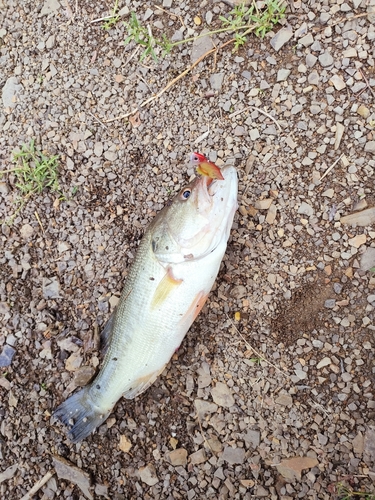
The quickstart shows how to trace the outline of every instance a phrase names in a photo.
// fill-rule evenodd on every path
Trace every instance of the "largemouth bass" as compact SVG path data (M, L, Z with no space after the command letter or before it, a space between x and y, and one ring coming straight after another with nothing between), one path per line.
M93 382L70 397L56 409L53 415L69 428L68 436L72 442L79 442L105 421L121 396L131 400L142 393L156 380L180 345L189 328L201 310L214 283L224 254L237 205L237 172L232 166L226 166L221 171L224 180L198 177L185 187L180 192L153 220L144 234L133 262L129 270L119 303L103 331L106 352L101 370Z

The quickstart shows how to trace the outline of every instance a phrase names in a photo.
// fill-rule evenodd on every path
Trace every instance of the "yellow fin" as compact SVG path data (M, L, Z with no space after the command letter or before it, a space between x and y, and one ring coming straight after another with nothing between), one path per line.
M166 274L160 282L156 290L152 299L151 308L154 309L158 307L166 300L170 293L174 291L183 281L182 279L176 279L173 275L172 269L169 267Z

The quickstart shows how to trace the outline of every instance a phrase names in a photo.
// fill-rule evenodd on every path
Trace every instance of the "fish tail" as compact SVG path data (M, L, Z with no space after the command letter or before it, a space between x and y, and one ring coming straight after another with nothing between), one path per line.
M68 437L74 444L84 439L88 436L99 426L106 420L110 413L110 411L103 411L96 405L92 401L89 394L90 385L71 396L58 407L53 414L53 419L61 421L68 429Z

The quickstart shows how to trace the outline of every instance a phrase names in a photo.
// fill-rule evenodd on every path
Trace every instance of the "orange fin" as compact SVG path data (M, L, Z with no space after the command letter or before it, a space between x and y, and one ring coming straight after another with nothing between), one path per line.
M182 279L176 279L173 275L172 268L168 267L166 275L163 278L158 285L156 290L152 299L151 308L154 309L158 307L166 300L170 293L174 291L183 281Z

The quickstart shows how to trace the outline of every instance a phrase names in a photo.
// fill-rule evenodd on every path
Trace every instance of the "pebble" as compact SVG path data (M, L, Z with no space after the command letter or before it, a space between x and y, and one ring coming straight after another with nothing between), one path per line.
M221 90L224 78L224 73L217 73L210 75L210 84L212 89L215 90Z
M348 240L349 245L353 246L354 248L358 248L362 245L366 243L367 239L366 235L364 234L360 235L358 235Z
M367 247L366 249L361 256L360 263L360 269L363 271L367 271L372 268L375 267L375 248L373 247Z
M204 36L195 40L194 41L192 45L191 56L191 62L192 64L198 60L203 55L214 47L212 39L210 36ZM203 34L207 32L209 30L203 30L201 34Z
M373 154L375 154L375 141L369 141L367 142L366 142L364 150L366 151L364 152L369 152Z
M211 395L214 401L218 406L225 407L230 407L234 405L235 401L231 391L227 385L221 382L217 382L216 386L211 389Z
M286 81L288 78L291 72L291 70L285 69L279 69L277 75L277 80L278 82L282 81Z
M298 213L306 215L310 217L311 216L314 214L314 210L313 207L306 202L302 202L298 209Z
M171 465L176 466L185 466L187 463L187 450L183 448L179 448L177 449L176 449L166 453L165 457L166 459Z
M91 478L89 474L73 464L65 458L56 455L52 455L52 459L55 470L57 475L59 479L64 479L78 486L84 494L89 500L93 500L90 490L92 485Z
M317 364L316 368L319 369L320 369L327 366L331 364L331 359L329 357L325 357Z
M282 394L278 396L275 401L276 403L282 406L289 406L289 407L293 405L293 400L291 396L287 394Z
M34 228L29 224L25 224L21 227L20 234L23 239L28 239L32 237L34 233Z
M272 197L267 199L259 200L254 203L254 207L259 210L268 210L270 207L273 201Z
M335 88L335 89L339 91L344 89L346 86L345 82L344 81L339 75L336 74L332 76L329 81Z
M50 279L44 278L43 279L43 286L42 284L43 292L43 297L46 299L51 299L60 298L61 289L59 281L55 278Z
M197 465L206 462L207 458L207 456L205 450L201 448L197 451L193 453L189 456L189 460L193 465Z
M65 369L68 371L75 371L81 366L83 359L79 354L78 352L74 353L73 353L66 359L65 364Z
M357 111L357 115L358 114L364 118L367 119L370 115L370 109L365 106L362 104L358 107Z
M18 79L15 77L9 77L6 81L2 89L2 100L4 108L8 107L13 108L17 105L17 99L23 87L18 83Z
M276 33L270 42L271 46L273 47L275 51L278 51L292 38L293 34L293 30L289 27L284 27Z
M73 381L75 386L78 387L83 387L89 383L94 376L95 374L95 369L91 366L86 365L76 369L74 375ZM74 371L74 370L68 370L70 371Z
M334 61L333 57L332 56L329 52L324 52L323 54L319 55L318 60L319 58L319 63L320 63L322 67L327 67L332 65Z
M357 212L344 216L340 218L340 223L345 224L362 226L371 226L375 221L375 207L371 207L371 208L364 210L360 212Z
M45 16L58 13L61 7L59 1L57 0L45 0L45 1L41 10L40 15L41 16Z
M205 417L206 414L216 413L218 406L217 404L208 401L197 399L194 402L196 409L198 415L201 419Z
M243 464L243 463L245 459L245 449L243 448L234 448L230 446L226 446L224 449L221 459L225 461L231 465L238 464Z
M0 484L5 481L9 480L13 478L17 471L19 466L18 463L16 463L8 467L3 471L0 474Z
M247 294L247 290L245 286L241 285L237 285L235 286L234 286L230 293L231 296L237 300L242 298L246 296Z
M13 358L16 352L14 348L7 344L5 344L0 355L0 367L6 367L10 366Z
M159 482L159 480L156 473L156 470L153 464L148 464L147 466L141 467L138 470L138 471L140 478L143 482L149 486L153 486Z

